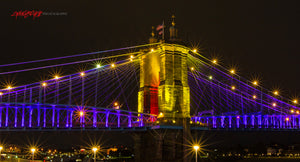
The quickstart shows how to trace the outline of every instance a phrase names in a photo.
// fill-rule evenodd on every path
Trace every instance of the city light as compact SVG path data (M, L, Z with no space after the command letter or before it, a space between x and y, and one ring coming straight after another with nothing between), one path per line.
M284 119L287 121L289 121L289 118L287 117Z
M118 102L114 102L114 106L118 106Z
M254 86L258 85L258 81L253 81L253 85L256 85Z
M279 95L279 93L276 89L273 93L275 95Z
M217 60L215 58L214 60L213 58L212 63L217 64Z
M132 55L129 57L133 59L135 57Z
M213 76L209 76L209 79L212 80L213 78Z
M115 67L115 64L113 63L112 62L111 67Z
M93 147L92 149L94 153L94 162L96 162L96 153L98 149L97 147Z
M35 148L31 148L32 156L32 160L34 160L34 154L36 150Z
M193 147L195 151L196 149L196 151L200 148L199 145L194 145Z
M151 48L151 52L154 52L154 50L155 49Z
M255 95L253 95L253 99L256 99L258 97Z
M1 155L1 151L3 150L3 146L0 146L0 157Z
M232 86L231 89L234 90L237 88L234 86Z
M298 111L297 109L296 114L299 114L299 110Z
M33 153L37 150L35 148L31 148L31 152Z
M3 94L3 92L0 92L0 96L4 95Z
M278 105L275 103L273 103L272 106L275 107Z
M193 49L193 52L196 53L197 51L197 49Z
M289 111L292 113L294 113L294 110L292 109Z
M100 68L101 66L102 65L98 64L97 63L96 68Z
M94 147L92 148L93 152L95 152L99 149L96 147Z
M86 73L82 72L80 74L82 77L86 75L84 74Z
M55 74L54 79L58 80L56 79L59 79L59 77L60 76L56 75Z
M80 111L79 114L81 117L85 114L84 113L83 111Z
M194 71L194 67L189 68L192 70L190 71Z
M8 85L6 89L10 90L11 88L12 90L12 86Z
M235 74L235 70L233 69L231 69L230 72L231 74Z
M47 85L46 81L45 83L44 81L42 84L43 87L46 87Z
M194 145L193 148L195 151L195 156L196 162L197 162L197 152L200 147L198 146L200 145Z
M294 104L297 104L298 102L297 98L296 100L295 98L293 101Z
M161 111L158 116L158 118L160 118L164 117L164 115Z

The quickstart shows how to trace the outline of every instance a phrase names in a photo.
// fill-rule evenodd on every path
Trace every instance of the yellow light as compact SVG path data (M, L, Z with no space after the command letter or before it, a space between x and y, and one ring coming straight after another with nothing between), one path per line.
M191 71L194 71L194 67L191 67Z
M0 146L0 152L3 148L3 146Z
M289 111L292 113L294 113L294 110L292 109Z
M193 149L196 151L200 148L199 145L195 145L194 144Z
M82 77L86 75L84 74L86 73L82 72L80 74Z
M46 87L47 85L46 81L45 83L44 81L42 84L43 87Z
M132 57L131 59L130 57L130 61L133 61Z
M230 71L231 74L235 74L235 70L233 69L231 70Z
M297 104L298 102L298 100L296 99L292 101L294 102L293 103Z
M98 64L97 63L96 68L100 68L101 66L102 65Z
M152 48L151 51L152 52L155 50Z
M214 78L211 76L209 76L209 79L212 80Z
M255 95L253 95L253 99L256 99L258 97Z
M289 120L288 116L287 118L285 118L286 121L290 121Z
M297 109L296 114L299 114L299 110L298 111Z
M174 120L171 121L174 123L176 123L176 121Z
M93 147L92 149L95 153L98 149L97 147Z
M158 116L158 118L160 118L164 117L164 115L161 111Z
M111 67L115 67L115 66L114 62L112 65L111 63Z
M129 57L133 59L135 57L132 55Z
M193 124L193 121L190 121L190 124Z
M212 63L217 64L217 60L215 58L214 60L213 58Z
M81 110L79 114L81 115L79 116L81 116L85 115L84 114L83 110L82 112Z
M37 150L35 148L31 148L31 152L33 153Z
M0 96L4 95L3 94L3 92L0 92Z
M273 92L275 94L273 95L278 95L279 93L277 90Z
M7 86L8 91L9 90L12 89L12 86L8 85L10 86Z
M196 53L197 51L197 49L193 49L193 52Z
M56 75L55 74L54 79L58 80L56 79L59 79L59 77L60 76Z
M118 102L116 102L115 101L114 106L118 106Z
M258 85L258 81L253 81L253 85Z
M234 90L237 88L234 86L232 86L231 89Z
M276 107L277 104L275 103L271 104L274 106L272 107Z

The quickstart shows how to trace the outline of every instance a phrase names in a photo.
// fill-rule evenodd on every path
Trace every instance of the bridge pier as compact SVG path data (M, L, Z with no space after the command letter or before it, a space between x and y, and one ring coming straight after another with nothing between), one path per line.
M193 141L189 138L191 137L190 130L189 119L178 119L179 124L175 125L165 124L159 125L159 128L149 130L145 132L137 132L133 134L134 144L135 161L154 162L152 161L159 162L185 162L190 161L189 157L192 146L188 146L192 144L188 141Z
M141 132L133 134L134 146L135 161L152 162L154 161L159 162L182 162L187 161L188 158L184 151L185 147L185 141L182 129L178 130L174 129L158 129L154 130L150 130L146 132Z

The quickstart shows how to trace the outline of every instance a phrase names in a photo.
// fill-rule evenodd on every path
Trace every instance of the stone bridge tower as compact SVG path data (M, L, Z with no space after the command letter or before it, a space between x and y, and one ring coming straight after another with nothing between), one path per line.
M154 114L158 115L161 124L165 123L180 124L182 123L182 119L190 118L190 91L188 83L187 64L187 56L189 52L189 49L181 45L181 41L178 37L178 32L175 26L174 18L173 16L172 25L169 29L170 36L168 40L161 40L159 44L153 46L152 48L143 50L143 55L141 56L140 73L140 90L138 96L138 111L141 112ZM154 36L154 32L152 30L152 35L148 42L156 44L157 40Z

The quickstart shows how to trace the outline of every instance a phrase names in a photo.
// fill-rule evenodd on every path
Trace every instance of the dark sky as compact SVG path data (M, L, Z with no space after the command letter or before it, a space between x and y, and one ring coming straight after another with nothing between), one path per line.
M261 76L263 85L270 89L278 85L289 98L300 91L299 79L300 59L299 55L300 33L300 9L298 0L281 1L275 0L270 1L258 0L217 1L211 0L183 1L120 1L113 0L109 1L76 1L72 0L64 1L49 0L37 1L4 1L0 1L1 30L0 34L1 44L0 64L32 60L69 55L87 52L131 46L146 43L151 31L151 26L160 24L164 19L169 26L171 14L175 14L180 36L189 44L201 44L205 56L209 58L213 55L221 56L223 66L238 65L239 74L249 79L255 75ZM46 12L67 12L67 16L44 16L34 19L30 17L25 19L21 17L17 18L10 16L14 11L39 10ZM22 75L13 76L18 80ZM31 81L33 77L25 78ZM1 76L3 78L12 76Z

